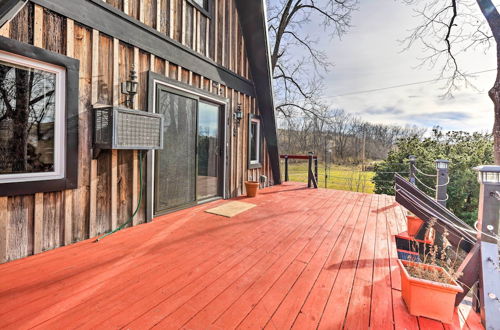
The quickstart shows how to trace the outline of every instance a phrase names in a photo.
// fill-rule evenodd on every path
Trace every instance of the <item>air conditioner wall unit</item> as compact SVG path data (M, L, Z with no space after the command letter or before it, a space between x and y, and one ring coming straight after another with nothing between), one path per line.
M163 149L163 134L164 120L163 115L159 114L136 110L132 110L119 107L107 106L94 108L94 148L103 149L136 150L154 150Z

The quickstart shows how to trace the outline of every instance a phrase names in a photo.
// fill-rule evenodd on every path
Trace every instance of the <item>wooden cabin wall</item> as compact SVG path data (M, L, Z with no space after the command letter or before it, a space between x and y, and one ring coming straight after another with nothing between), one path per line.
M97 236L124 223L132 214L137 204L140 189L138 152L120 150L104 151L94 160L92 154L92 105L101 104L123 105L126 97L120 93L119 83L128 79L130 69L133 63L139 75L139 92L134 101L134 109L147 110L147 75L148 69L213 93L219 93L229 99L227 112L230 116L240 103L245 115L237 129L231 119L227 135L230 142L229 185L231 196L236 196L244 193L244 181L250 178L257 180L261 174L272 178L267 150L264 143L263 168L248 170L248 114L258 114L259 110L256 99L226 86L220 86L220 92L212 81L195 72L183 68L181 63L170 63L168 59L156 56L66 18L29 2L13 20L0 29L0 35L5 36L75 58L80 61L79 102L79 153L78 189L22 196L0 197L0 262L13 260ZM233 0L214 0L210 19L185 0L108 0L109 4L163 33L246 78L250 79L249 67L237 14ZM145 205L144 202L132 225L145 222Z
M220 65L225 67L245 78L250 79L245 45L234 0L211 0L210 17L207 16L188 0L106 0L109 4L130 16L155 29L161 33L179 42L197 52L215 61Z

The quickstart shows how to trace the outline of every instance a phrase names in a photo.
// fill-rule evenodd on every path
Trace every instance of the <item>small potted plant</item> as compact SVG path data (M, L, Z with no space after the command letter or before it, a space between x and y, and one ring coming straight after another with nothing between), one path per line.
M449 234L445 231L442 238L442 248L432 244L421 258L423 262L417 262L410 260L397 260L400 268L401 280L402 296L410 314L417 316L422 316L438 320L444 323L452 323L455 305L456 295L464 290L456 281L459 275L455 270L456 258L458 255L458 250L455 255L455 261L451 262L447 255L447 249L450 245L446 237Z
M409 236L412 237L416 236L424 223L424 221L413 214L414 213L409 212L407 215L407 231Z
M245 181L245 186L247 194L247 197L255 197L257 194L259 186L259 182L252 180L252 176L251 178L250 176L248 181Z

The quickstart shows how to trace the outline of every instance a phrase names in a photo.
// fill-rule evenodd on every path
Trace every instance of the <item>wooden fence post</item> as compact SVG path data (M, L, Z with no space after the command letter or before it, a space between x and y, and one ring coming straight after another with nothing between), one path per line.
M312 176L312 164L313 154L314 153L310 152L308 154L308 182L307 184L308 188L311 188Z
M284 156L285 160L285 182L289 181L289 160L288 155L286 155Z
M318 159L316 156L314 159L314 174L316 181L317 183L319 178L318 171Z

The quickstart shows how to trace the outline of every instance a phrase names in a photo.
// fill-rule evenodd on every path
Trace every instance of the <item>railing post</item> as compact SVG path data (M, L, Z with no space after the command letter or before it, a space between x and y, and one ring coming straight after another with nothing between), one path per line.
M449 162L448 160L439 159L435 161L437 173L436 186L436 201L445 207L446 207L448 197L447 192L447 187L449 180L448 168Z
M288 155L285 155L285 182L289 181L289 171L288 173L289 160Z
M416 161L416 156L412 155L410 155L409 158L409 182L415 185L416 183L415 175L416 175L415 171Z
M313 154L314 153L310 152L308 154L308 188L311 188L312 178L312 166Z
M316 182L320 182L317 180L319 179L318 170L318 158L316 158L318 157L314 158L314 173L316 181Z
M500 299L500 271L498 249L497 243L500 232L500 166L482 166L474 168L478 173L478 179L480 186L479 209L477 227L478 232L477 236L480 241L481 269L478 287L480 302L480 308L481 318L485 329L495 329L500 323L500 315L499 311Z

